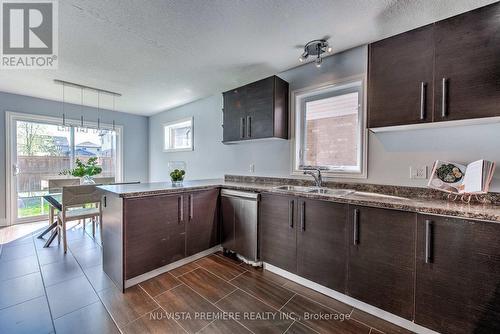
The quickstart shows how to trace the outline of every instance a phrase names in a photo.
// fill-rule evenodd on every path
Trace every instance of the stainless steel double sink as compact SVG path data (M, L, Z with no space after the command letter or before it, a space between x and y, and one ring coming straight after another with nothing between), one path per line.
M285 192L295 192L311 194L317 194L331 196L343 197L349 195L353 195L356 199L365 200L374 199L403 200L405 201L410 199L402 197L390 195L376 193L364 192L357 191L350 189L340 189L334 188L314 187L302 186L288 185L274 187L273 189Z
M318 194L343 197L356 191L348 189L325 188L317 187L296 186L292 185L285 185L283 186L278 186L273 188L276 190L295 192L301 192L311 194Z

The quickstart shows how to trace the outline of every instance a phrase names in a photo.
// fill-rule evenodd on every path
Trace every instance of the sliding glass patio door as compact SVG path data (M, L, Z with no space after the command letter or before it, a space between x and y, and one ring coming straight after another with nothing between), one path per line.
M86 162L89 158L96 157L103 170L99 177L114 177L120 179L121 173L117 147L119 136L111 129L99 129L68 124L64 126L48 119L41 120L34 116L32 120L26 116L12 117L10 128L10 160L12 167L10 182L11 195L10 200L10 216L11 224L38 221L46 219L48 215L48 205L43 198L49 191L49 180L72 177L63 173L74 167L76 159Z

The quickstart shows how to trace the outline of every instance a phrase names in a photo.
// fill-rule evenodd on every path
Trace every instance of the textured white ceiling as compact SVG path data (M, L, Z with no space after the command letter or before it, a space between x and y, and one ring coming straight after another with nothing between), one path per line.
M490 0L243 0L178 0L174 1L156 0L59 0L59 70L0 71L0 91L9 92L57 100L61 99L61 86L54 85L52 80L56 78L88 85L122 93L123 97L117 100L117 110L136 114L149 115L274 74L298 65L297 57L302 53L298 46L310 40L328 36L335 53L402 32L494 2ZM68 88L69 101L80 102L79 91ZM88 92L84 104L95 105L97 99ZM104 107L111 107L110 99L103 98Z

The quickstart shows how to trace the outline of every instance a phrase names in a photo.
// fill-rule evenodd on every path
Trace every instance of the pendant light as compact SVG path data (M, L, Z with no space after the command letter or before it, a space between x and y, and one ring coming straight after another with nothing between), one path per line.
M65 127L66 125L65 105L65 85L63 82L62 89L62 126Z
M84 98L85 90L91 90L97 92L97 129L100 130L101 128L101 116L100 103L101 93L107 94L112 96L113 100L113 114L115 111L115 98L122 96L120 93L118 93L102 89L67 81L56 79L54 79L54 83L63 85L62 98L63 99L62 106L62 122L63 126L66 126L65 100L65 87L70 86L80 88L81 94L80 108L81 112L80 121L80 126L83 127L84 125L84 118L83 114L84 102ZM114 117L113 115L112 126L113 132L116 128Z
M114 115L115 109L115 95L112 95L113 103L112 101L113 105L113 109L112 107L113 115L112 126L112 130L115 131L115 118L114 120L115 113Z
M97 94L97 102L98 100L97 105L97 129L100 130L100 92L98 89Z
M84 87L81 87L81 97L80 112L81 110L80 123L80 124L83 129L84 123L83 109L84 95Z

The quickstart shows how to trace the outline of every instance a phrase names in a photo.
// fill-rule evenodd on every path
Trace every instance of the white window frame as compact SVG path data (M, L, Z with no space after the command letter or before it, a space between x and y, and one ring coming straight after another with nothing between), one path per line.
M344 168L322 169L322 174L326 177L349 178L367 178L368 136L368 131L366 125L366 75L360 75L325 83L296 90L291 93L290 102L291 107L290 112L291 126L290 124L292 146L291 144L291 176L303 176L304 169L301 166L302 135L303 136L301 125L305 116L301 108L301 101L305 98L326 93L329 91L341 90L346 89L360 83L360 90L359 99L360 103L358 117L359 115L359 131L360 135L358 144L360 149L358 153L360 161L360 170L355 170L348 168Z
M18 218L13 216L16 211L15 188L13 170L13 155L17 148L17 138L13 135L17 132L15 126L17 121L34 122L38 122L59 125L61 125L61 117L48 116L17 112L6 111L5 134L6 132L6 159L5 163L6 187L6 225L7 226L19 223L30 222L49 218L47 215L36 217ZM116 169L115 182L123 182L123 168L124 164L123 159L123 138L124 129L122 125L114 125L101 122L99 125L101 129L112 130L114 129L116 133L116 158L117 164ZM71 119L66 118L66 124L70 126L81 127L81 120ZM84 127L93 128L98 128L97 122L84 121Z
M163 134L163 152L183 152L194 151L194 117L192 116L190 117L184 118L169 122L165 123L162 124ZM167 143L166 128L181 123L188 122L190 121L191 123L191 146L187 148L167 148Z

